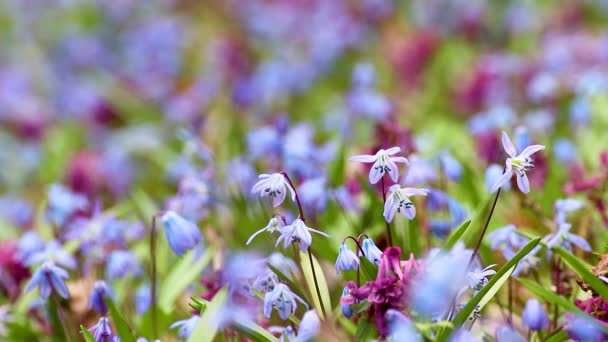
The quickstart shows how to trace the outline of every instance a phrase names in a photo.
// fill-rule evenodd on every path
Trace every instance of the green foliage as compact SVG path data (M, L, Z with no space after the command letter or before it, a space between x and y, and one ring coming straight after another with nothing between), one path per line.
M560 247L554 248L555 252L561 256L562 260L584 280L594 290L601 296L604 298L608 298L608 285L597 277L591 272L589 267L582 261L578 258L570 253L566 250Z
M227 300L228 292L226 288L222 288L209 303L204 312L202 313L197 325L188 340L188 342L209 342L213 341L219 329L218 323L218 318Z
M105 300L108 307L111 319L116 327L118 335L120 336L122 342L136 342L136 337L127 323L125 319L122 315L121 312L115 305L111 298L107 297L106 296Z

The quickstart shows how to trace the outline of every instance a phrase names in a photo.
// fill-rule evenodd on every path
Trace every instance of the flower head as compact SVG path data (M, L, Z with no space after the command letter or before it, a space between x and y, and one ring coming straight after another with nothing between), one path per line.
M260 193L260 197L269 197L273 198L273 208L278 206L286 199L287 189L291 193L291 197L294 202L296 199L296 195L294 190L289 183L284 175L280 173L274 173L272 174L263 174L259 175L259 181L252 187L252 193Z
M374 241L370 238L365 238L362 243L362 249L366 258L372 263L376 264L374 265L379 265L383 254L381 250L375 245Z
M181 256L188 250L192 249L202 240L202 236L197 226L179 215L173 211L166 211L161 217L161 222L165 230L165 234L169 245L174 253L179 256Z
M55 265L55 263L51 261L47 261L35 271L30 282L27 286L25 290L27 292L31 291L34 287L38 286L39 290L40 296L45 299L49 297L52 291L54 291L63 298L69 298L69 292L64 280L65 279L69 278L67 271Z
M472 289L479 291L488 283L487 276L496 274L496 270L491 270L492 267L496 266L496 264L492 264L481 270L469 271L466 276L467 278L468 286Z
M268 224L263 228L257 231L250 236L245 245L249 245L256 236L266 231L272 234L273 233L281 230L285 225L282 219L276 215L275 214L270 220Z
M391 222L397 212L401 213L405 217L411 220L416 216L416 210L414 205L409 197L416 195L426 196L430 190L425 189L409 188L402 188L396 184L390 187L388 196L384 206L384 212L383 214L387 222Z
M87 330L93 332L93 336L96 342L114 341L114 335L112 331L110 323L108 318L104 316L105 317L101 317L97 324Z
M106 275L109 280L113 280L119 278L125 277L126 275L131 274L138 276L142 273L142 267L140 262L137 256L133 252L125 250L116 250L111 253L107 258L106 271Z
M348 160L366 163L374 163L370 171L369 180L371 184L376 184L387 172L391 178L396 183L398 179L398 169L396 163L408 163L408 160L404 157L393 157L391 156L398 153L402 150L398 147L393 147L386 150L381 149L374 155L360 155L352 157Z
M300 219L296 219L291 224L281 228L281 234L277 240L276 245L278 246L281 241L284 241L284 248L287 248L291 243L295 242L299 243L300 249L301 251L306 252L312 242L312 236L310 233L310 231L329 237L329 235L325 233L309 227Z
M583 341L596 342L605 341L606 335L603 331L600 325L601 323L590 317L571 313L567 313L565 317L566 321L565 327L569 337L575 341Z
M497 190L511 179L514 173L516 174L517 182L519 189L524 193L528 193L530 189L529 181L526 172L533 168L534 164L530 156L537 152L545 149L545 146L541 145L533 145L527 146L518 156L516 153L516 149L506 132L502 131L502 143L505 151L509 156L505 163L505 170L503 174L493 186L490 191L491 194L497 191Z
M264 316L269 319L273 309L275 307L281 319L286 320L288 319L290 315L294 314L297 308L297 304L296 300L300 301L305 306L308 308L308 305L298 296L291 291L288 286L282 283L277 283L273 290L265 294L264 303Z
M313 341L320 331L321 323L319 318L315 310L310 310L305 312L302 318L301 323L298 329L297 336L294 342L306 342Z
M107 305L105 301L105 297L112 297L113 293L104 280L99 280L94 283L92 291L89 300L89 306L93 308L98 313L103 316L107 315L108 310Z
M525 308L522 314L522 319L524 323L528 326L530 330L535 331L540 330L544 328L548 328L549 324L549 319L543 307L538 300L534 299L529 299L526 303Z
M177 321L170 325L169 329L179 328L178 332L178 336L183 339L188 339L194 330L198 323L200 316L198 315L194 315L188 319Z
M586 251L590 251L591 247L587 241L583 238L577 235L573 234L569 232L571 228L571 224L567 223L559 224L558 231L554 233L549 234L542 239L546 243L548 256L550 256L550 252L552 248L556 246L560 246L570 251L572 250L572 244Z
M340 270L345 271L352 269L358 269L359 265L359 259L355 253L344 243L339 246L339 251L335 266L336 268L336 272L339 274Z

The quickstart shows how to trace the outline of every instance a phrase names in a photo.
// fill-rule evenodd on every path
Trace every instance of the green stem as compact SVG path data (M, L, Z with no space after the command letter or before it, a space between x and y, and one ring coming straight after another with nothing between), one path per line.
M495 196L489 213L486 219L484 226L477 242L470 259L468 265L467 269L468 268L472 265L477 255L490 221L496 206L501 190L501 188L499 188Z

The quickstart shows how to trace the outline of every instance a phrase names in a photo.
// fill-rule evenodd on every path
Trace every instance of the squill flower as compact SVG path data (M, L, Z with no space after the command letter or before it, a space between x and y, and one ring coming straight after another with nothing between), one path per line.
M356 253L351 250L344 242L339 248L339 251L335 266L337 272L339 275L340 270L345 271L352 269L358 269L359 265L359 259L356 254Z
M504 150L509 156L505 163L505 171L503 174L493 186L489 193L493 193L510 180L515 172L519 189L524 193L528 193L530 189L529 181L526 172L533 168L534 164L530 156L537 152L545 149L545 146L541 145L533 145L526 147L518 156L515 147L508 136L506 132L502 131L502 142Z
M430 190L425 189L409 188L402 188L397 183L389 188L389 194L385 203L383 215L387 222L391 222L397 212L401 213L405 217L411 220L416 216L416 210L413 203L408 197L416 195L426 196Z
M101 317L97 324L87 330L93 332L93 336L96 342L112 341L116 341L109 322L109 318L105 317Z
M265 294L263 311L266 318L270 319L271 313L275 307L281 319L286 320L290 317L289 316L294 314L297 308L297 300L303 304L307 309L308 307L304 300L292 292L287 285L280 283L275 286L273 290Z
M312 236L309 231L311 231L324 236L329 237L329 235L325 233L315 229L309 227L300 219L295 219L293 223L280 229L281 233L276 243L277 247L281 241L284 241L284 248L287 248L291 243L295 242L299 243L300 249L303 253L307 251L312 241Z
M310 310L305 312L302 318L301 323L298 329L297 336L294 342L306 342L313 341L317 336L320 332L321 324L320 320L315 310Z
M550 250L556 246L560 246L570 251L572 250L572 244L586 251L590 251L591 247L587 241L583 238L577 235L573 234L569 232L571 228L571 224L567 223L559 224L558 231L554 233L549 234L542 239L546 244L548 252L548 255L550 255Z
M111 290L103 280L99 280L94 283L92 291L89 300L89 307L92 307L98 313L103 316L107 315L108 309L105 299L107 297L112 297L113 295Z
M469 271L466 276L468 284L470 288L478 291L482 289L488 282L487 276L496 274L496 270L491 270L492 267L496 266L496 264L492 264L481 270Z
M272 234L273 233L281 230L284 226L285 225L283 221L277 216L273 216L265 227L257 231L250 236L245 245L249 245L256 236L266 231Z
M366 258L371 262L375 264L375 265L379 265L381 260L382 254L383 254L381 250L375 245L374 241L370 238L365 238L362 243L362 249Z
M189 250L194 248L202 239L202 235L196 224L193 223L184 218L173 211L168 211L163 213L160 219L162 224L165 229L165 234L169 245L171 249L176 255L181 256Z
M593 318L590 317L572 313L568 313L564 316L566 321L565 328L568 333L569 337L575 341L582 341L597 342L604 341L607 335L602 329L607 327L605 324L603 328L601 323Z
M66 268L71 269L75 269L77 265L76 259L56 240L50 240L44 249L36 253L34 253L26 260L26 264L30 266L44 261L51 260L55 263Z
M271 174L263 174L259 175L259 181L252 187L252 193L260 193L260 197L269 197L273 198L273 207L277 207L285 200L288 189L290 191L292 200L296 201L296 194L284 175L280 173L275 173Z
M415 342L422 341L422 337L415 327L411 320L398 310L392 309L388 309L385 314L385 316L388 328L388 335L391 341L406 341Z
M341 311L343 315L347 318L351 318L354 313L353 309L352 308L352 303L345 303L341 302L343 301L347 302L351 296L349 287L347 285L343 290L340 301Z
M370 171L369 180L371 184L376 184L383 176L383 175L388 173L391 178L396 183L398 179L398 169L396 163L408 163L408 160L404 157L393 157L391 156L398 153L402 150L398 147L393 147L386 150L381 149L374 155L360 155L352 157L348 160L366 163L374 163Z
M522 321L528 326L531 331L536 331L548 328L549 324L549 319L543 307L538 300L534 299L529 299L526 303L524 310L522 314Z
M183 339L188 339L194 330L198 323L200 316L198 315L194 315L188 319L177 321L170 325L169 329L179 328L178 332L178 336Z
M27 292L31 291L34 287L38 286L39 290L40 296L45 299L49 297L52 291L54 291L62 297L67 299L69 296L69 292L64 280L65 279L69 278L67 271L55 265L55 263L51 261L46 261L40 268L36 270L25 290Z

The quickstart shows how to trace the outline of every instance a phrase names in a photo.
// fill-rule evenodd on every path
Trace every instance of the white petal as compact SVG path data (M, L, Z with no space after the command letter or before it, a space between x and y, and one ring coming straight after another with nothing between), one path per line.
M283 186L283 188L279 194L273 198L273 207L277 207L285 200L286 196L286 191L287 191Z
M404 188L400 191L406 196L409 197L415 195L420 195L425 196L427 195L429 191L428 189L410 188Z
M410 162L404 157L391 157L388 159L396 163L403 163L407 164Z
M402 211L403 216L411 220L415 218L416 214L416 209L414 205L412 205L408 208L403 208Z
M390 223L393 219L394 216L396 212L397 207L395 205L395 197L392 193L387 199L385 203L384 208L383 215L386 221Z
M537 152L545 149L545 146L541 145L532 145L525 148L520 155L522 157L526 158L533 154Z
M329 237L330 237L330 235L326 233L312 228L308 228L308 230L324 236Z
M516 155L516 149L506 132L502 131L502 141L503 147L507 154L511 157L515 157Z
M591 247L587 241L583 238L579 236L574 234L568 233L568 238L573 244L586 251L590 251Z
M292 201L296 201L296 195L295 191L291 186L285 177L283 177L284 179L284 183L287 189L290 191L291 195Z
M391 147L385 151L385 154L390 156L391 155L398 153L401 151L400 147Z
M377 157L372 155L358 155L350 158L348 159L351 161L362 162L366 163L370 163L376 161Z
M378 160L372 167L370 171L369 178L369 180L371 184L375 184L382 178L383 174L383 173L380 168L377 168L375 167L379 165Z
M398 170L397 166L391 159L387 160L387 165L389 168L390 169L389 174L394 183L398 181Z
M530 186L528 178L526 174L525 173L521 173L521 174L516 175L517 179L517 182L518 186L522 193L526 193L526 194L530 192Z
M264 190L264 188L268 186L268 182L265 180L260 180L254 185L252 189L252 193L260 192L260 191Z
M267 228L266 227L257 231L249 237L249 238L246 243L246 245L249 245L254 238L261 233L267 230Z
M508 169L497 181L492 187L490 191L490 193L494 193L495 192L512 178L513 172L511 169Z

